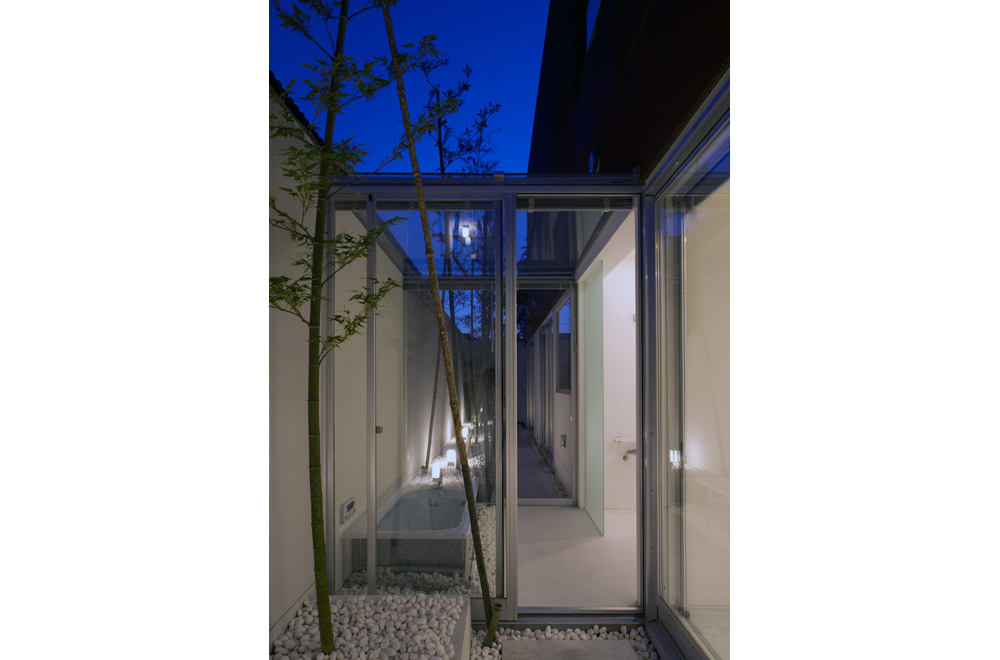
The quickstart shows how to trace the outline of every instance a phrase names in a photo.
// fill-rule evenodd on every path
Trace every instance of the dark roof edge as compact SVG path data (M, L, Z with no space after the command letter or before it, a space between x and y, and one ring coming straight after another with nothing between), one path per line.
M310 123L295 102L291 96L286 94L286 91L276 77L273 71L269 71L270 83L271 88L282 98L286 107L310 134L319 145L323 145L323 140L316 130L310 126Z

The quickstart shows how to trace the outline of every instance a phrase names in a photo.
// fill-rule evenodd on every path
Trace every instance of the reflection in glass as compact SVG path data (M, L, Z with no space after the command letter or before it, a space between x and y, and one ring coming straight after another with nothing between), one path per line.
M436 204L430 214L436 266L442 281L441 300L448 332L460 417L457 428L451 410L439 332L429 280L419 213L406 202L377 203L380 219L401 218L380 241L376 259L379 278L392 277L401 283L397 305L383 309L375 325L377 521L376 525L377 593L468 593L480 596L478 568L473 549L467 501L457 453L458 443L464 441L472 474L477 511L492 595L497 595L497 549L502 530L497 528L497 444L501 435L497 420L497 276L495 270L499 214L494 204ZM367 522L361 520L344 534L353 561L344 593L363 593L367 570Z
M558 316L558 349L557 378L556 389L568 393L572 390L572 333L571 310L571 301L567 300L560 310Z
M584 253L600 224L617 211L628 212L632 207L632 197L617 196L613 197L518 197L517 203L516 226L517 276L573 276L580 258Z
M658 351L661 357L662 435L666 440L661 457L661 527L665 552L661 557L661 596L680 617L681 622L709 653L722 660L729 659L730 460L729 415L729 136L728 127L715 136L692 161L679 181L657 204L661 223L658 270L660 274L659 320L662 330Z
M498 231L493 202L428 202L428 219L436 268L438 276L491 276L495 273L494 232ZM429 275L422 225L416 204L412 202L379 201L376 209L382 223L394 218L401 219L391 227L387 240L397 249L401 272L406 275Z

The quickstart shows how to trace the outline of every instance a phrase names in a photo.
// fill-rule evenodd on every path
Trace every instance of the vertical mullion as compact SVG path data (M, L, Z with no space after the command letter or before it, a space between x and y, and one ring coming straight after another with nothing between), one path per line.
M502 478L506 476L506 468L502 461L502 440L503 418L502 397L503 378L502 361L503 350L502 335L502 289L504 272L502 256L503 218L501 206L495 203L493 215L494 311L494 414L493 427L494 449L494 486L495 518L496 522L494 542L498 559L502 555L503 521L503 497ZM498 565L496 584L490 586L495 597L501 582L502 566ZM492 613L486 611L485 616L488 621ZM498 560L499 565L507 562Z
M676 279L677 319L677 342L678 348L677 371L678 409L677 413L678 449L680 464L678 483L678 501L681 514L679 527L680 563L678 574L680 581L680 605L682 614L686 617L688 612L687 583L686 575L687 563L686 524L686 456L685 452L686 394L686 262L684 209L677 209L675 213L677 226L676 268L673 273Z
M508 620L517 621L516 562L517 479L516 462L517 440L516 407L517 403L516 390L516 290L516 194L506 193L503 206L503 234L505 242L505 259L504 272L506 292L505 298L507 363L505 384L508 404L507 424L505 430L508 462L505 466L508 498L505 508L508 513L508 523L505 527L507 565L510 578L505 593L508 597Z
M570 287L569 298L571 305L570 323L571 327L570 363L571 367L570 381L571 397L571 416L570 435L572 442L569 462L570 466L579 465L580 442L579 444L579 413L581 402L579 398L579 388L576 381L579 367L578 346L578 341L580 322L578 300L578 287L574 282ZM578 488L579 480L578 469L571 469L571 490L570 495L574 502L578 502Z
M660 452L657 441L657 354L656 296L658 289L656 262L657 228L654 202L652 198L636 196L637 215L641 218L636 230L638 284L636 288L637 330L637 363L636 390L640 403L637 422L638 436L637 447L641 469L639 475L639 489L637 505L641 522L639 526L639 560L642 567L640 579L640 602L647 620L655 620L659 581L659 555L667 550L658 537L659 489L660 482L658 469Z
M322 457L323 473L324 510L328 574L332 579L327 582L340 585L339 577L340 571L336 558L336 531L339 521L336 508L335 475L335 431L334 427L335 413L335 351L331 351L324 360L323 373L323 380L325 387L322 394L324 404L323 435L323 446L326 454ZM324 295L328 309L335 309L335 277L330 277L326 282ZM336 204L332 202L328 205L328 215L327 219L328 235L335 236L337 231L336 216ZM335 323L329 317L333 314L327 314L325 333L327 337L336 333ZM331 268L328 258L323 260L326 265L324 277L328 276Z
M377 592L377 550L376 546L377 502L376 473L377 446L376 441L376 316L374 310L368 314L366 329L367 374L367 422L366 426L368 473L367 504L367 593L374 596ZM369 194L366 211L367 227L369 232L377 227L377 218L375 196ZM376 249L373 244L369 249L367 258L366 271L370 288L376 275Z

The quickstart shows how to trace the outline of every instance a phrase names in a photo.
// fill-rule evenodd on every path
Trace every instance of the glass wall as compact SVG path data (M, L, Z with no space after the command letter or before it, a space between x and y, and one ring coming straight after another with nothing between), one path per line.
M358 553L360 549L350 538L364 536L363 527L367 512L368 472L367 439L367 390L368 386L367 351L367 336L363 333L350 338L325 359L327 380L323 384L325 391L333 393L333 401L328 401L327 419L333 419L325 430L331 441L323 458L324 471L331 472L333 488L324 488L324 495L329 498L325 519L328 531L334 529L334 535L328 537L328 570L331 576L331 592L339 594L364 594L366 589L364 573L357 573ZM336 277L328 281L326 294L333 308L356 313L361 310L358 303L351 300L355 289L364 284L367 271L366 258L359 258L341 270ZM345 232L360 236L366 229L365 203L337 202L333 230L338 234ZM326 330L331 333L339 332L339 327L331 324Z
M525 393L525 443L519 446L518 469L518 494L522 504L527 500L562 499L571 498L573 485L572 460L574 446L571 414L572 378L574 357L572 353L573 325L571 313L572 297L568 291L559 289L535 289L519 291L521 301L531 297L534 301L551 300L549 315L526 342L518 341L524 345L525 357L518 378ZM542 465L541 471L534 469L534 465Z
M574 277L580 257L584 255L602 221L607 219L613 211L629 211L632 207L632 198L628 196L547 197L518 196L516 222L517 277ZM529 318L527 335L533 334L536 323L533 327ZM543 317L553 309L551 303L544 311Z
M632 210L634 196L586 194L568 196L501 194L503 202L489 199L482 189L459 201L443 190L429 205L432 257L440 282L439 300L434 301L419 211L409 192L396 187L337 199L337 230L363 231L367 225L388 225L371 257L356 261L347 277L334 278L333 313L358 305L351 297L365 288L365 277L400 283L382 300L376 320L339 355L337 365L330 370L336 461L330 462L335 488L326 512L338 521L331 544L337 551L339 593L481 593L479 568L471 537L471 520L458 458L460 447L467 451L472 469L474 505L484 544L483 565L493 598L504 599L508 532L505 517L514 515L505 491L506 438L517 411L504 397L515 393L511 370L519 357L503 354L521 344L527 355L524 366L525 415L552 473L556 499L572 501L582 490L575 399L584 395L583 372L576 355L577 325L585 307L575 292L576 280L613 231ZM442 305L455 378L458 419L453 418L434 303ZM506 310L505 257L517 272L517 290ZM510 230L505 245L504 217ZM595 475L590 486L602 483Z
M429 217L436 269L441 281L440 301L445 315L459 411L457 425L452 412L420 218L415 202L375 201L378 222L391 223L376 249L375 270L380 281L390 277L401 284L385 298L375 325L374 359L375 387L375 436L377 593L466 593L481 596L479 573L472 542L471 523L459 458L459 442L467 451L491 597L497 597L502 580L502 516L498 516L503 469L499 390L502 305L502 238L499 202L430 202ZM367 585L367 523L362 520L349 539L353 561L349 584Z
M667 192L656 202L659 227L657 251L659 337L658 342L660 469L659 517L661 538L659 594L675 618L710 656L729 659L730 457L729 418L729 193L729 124L714 132Z

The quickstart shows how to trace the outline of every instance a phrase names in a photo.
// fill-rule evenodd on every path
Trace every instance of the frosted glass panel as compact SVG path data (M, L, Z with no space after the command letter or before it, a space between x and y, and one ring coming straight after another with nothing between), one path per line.
M584 312L584 355L585 395L584 414L586 430L585 451L585 508L599 530L604 535L604 416L603 305L603 263L598 263L594 271L583 284Z

